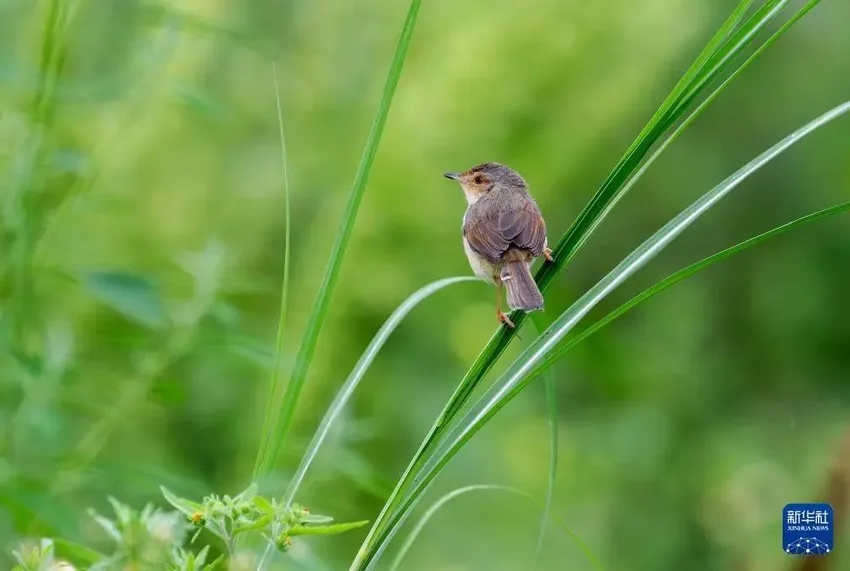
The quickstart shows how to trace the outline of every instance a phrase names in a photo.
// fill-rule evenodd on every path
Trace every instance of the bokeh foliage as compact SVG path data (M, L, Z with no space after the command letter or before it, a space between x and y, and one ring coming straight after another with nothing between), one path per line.
M327 258L405 11L405 3L199 0L184 2L4 1L0 2L0 473L0 542L34 532L93 538L85 508L105 509L107 494L138 505L158 499L159 484L189 496L239 491L251 475L271 371L283 260L283 187L271 62L276 61L287 137L293 212L292 275L286 365L291 363ZM783 504L817 496L847 425L850 318L847 220L841 215L761 245L671 289L579 346L555 370L559 411L559 468L554 510L611 569L773 569L782 564L777 522ZM503 161L525 174L555 236L560 235L733 3L678 0L587 2L436 1L425 4L292 432L275 477L263 484L281 489L333 394L381 323L405 297L430 280L469 272L458 240L463 198L440 174L486 160ZM826 0L746 72L660 160L616 210L547 296L547 314L556 315L670 216L794 127L847 98L848 5ZM371 518L447 396L494 329L491 290L475 284L449 288L411 314L374 363L346 420L320 458L298 500L345 521ZM850 181L845 121L803 143L766 168L599 309L598 316L672 270L773 225L846 199ZM405 558L405 569L520 569L534 554L539 514L520 499L468 496L442 510ZM448 468L431 494L474 482L514 485L542 498L548 473L546 407L541 383L501 413ZM340 569L360 544L354 533L305 545L302 557ZM580 551L552 526L544 550L545 569L588 568Z

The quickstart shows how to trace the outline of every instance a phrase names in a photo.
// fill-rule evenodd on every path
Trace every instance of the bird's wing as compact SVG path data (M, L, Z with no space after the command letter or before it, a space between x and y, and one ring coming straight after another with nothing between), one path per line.
M509 241L512 246L530 251L535 256L541 256L546 246L546 229L544 220L535 204L529 201L520 209L501 212L498 221L499 229L505 240Z
M469 216L464 226L464 234L472 249L492 262L498 262L509 248L514 247L530 251L535 256L541 255L546 246L546 232L544 220L535 205L529 202L521 208L501 211L495 210L475 216Z

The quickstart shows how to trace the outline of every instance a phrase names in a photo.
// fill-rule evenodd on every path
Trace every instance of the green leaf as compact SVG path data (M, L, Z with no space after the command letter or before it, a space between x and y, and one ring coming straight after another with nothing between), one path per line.
M547 369L544 379L544 386L547 405L549 428L549 469L546 496L541 516L540 528L538 534L537 549L534 568L538 568L543 551L543 547L553 501L557 475L558 457L558 435L559 419L554 376L551 369ZM538 335L545 329L542 314L535 314L532 320L536 327Z
M266 527L272 522L274 515L272 514L267 514L250 523L236 526L233 528L232 535L234 536L247 531L262 529Z
M167 502L185 515L190 518L197 513L203 513L204 509L201 504L176 496L163 486L160 486L161 491Z
M161 327L167 322L166 313L164 305L157 289L151 282L137 275L124 272L89 272L80 280L92 296L134 322L149 328L156 329Z
M267 514L274 514L275 510L274 506L265 498L261 496L256 496L253 498L253 502L258 509Z
M320 526L304 526L300 525L290 528L287 533L291 536L304 535L332 535L345 532L365 526L370 522L365 520L363 521L351 522Z
M479 400L449 432L415 477L413 484L377 542L377 549L373 552L361 553L353 568L377 560L388 542L397 531L423 493L439 472L484 424L520 392L532 380L529 374L548 355L565 335L600 301L654 257L696 220L751 175L795 143L817 129L850 111L850 101L836 107L807 124L770 148L701 197L660 229L636 249L568 309L510 365Z
M39 571L53 567L54 563L54 542L50 539L45 538L37 542L25 542L12 551L13 558L17 561L20 566L15 568L25 571Z
M290 481L284 499L284 505L288 507L292 502L305 475L330 431L332 425L341 414L369 367L389 337L411 310L429 296L450 285L463 282L481 281L476 278L463 276L442 279L431 283L419 289L410 296L398 307L377 332L370 343L337 393L308 447L296 472Z
M361 201L370 176L373 164L411 40L420 6L422 0L412 0L395 52L384 87L383 92L351 190L333 249L307 324L293 370L286 388L278 417L271 432L264 433L261 438L261 445L255 465L254 479L267 473L277 459L286 439L295 411L330 303L331 297L341 269L343 258L350 240Z
M120 544L122 540L122 535L118 528L113 521L99 514L94 510L90 509L88 512L90 516L95 520L113 541Z
M301 523L318 524L324 524L329 523L333 521L333 517L317 514L307 514L299 518Z
M255 477L259 476L259 470L263 460L262 456L266 438L270 437L275 420L274 416L275 404L279 401L281 367L286 320L290 274L290 254L291 220L288 166L279 86L276 73L276 68L273 63L273 74L275 86L275 94L281 151L281 158L284 182L284 194L285 208L284 270L281 291L281 298L275 349L274 368L267 398L266 408L261 437L261 446L255 461L254 472Z

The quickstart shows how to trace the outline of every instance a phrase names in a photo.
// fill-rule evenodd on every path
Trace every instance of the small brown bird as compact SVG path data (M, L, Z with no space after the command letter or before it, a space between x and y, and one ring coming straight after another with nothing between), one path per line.
M496 285L496 310L499 321L513 328L514 324L501 309L501 288L506 283L508 307L529 312L543 309L544 300L531 274L530 266L535 257L543 256L551 262L551 251L548 247L545 223L537 205L529 193L527 183L517 172L499 163L488 162L459 173L445 173L445 177L460 182L469 205L463 219L463 244L472 269L477 276Z

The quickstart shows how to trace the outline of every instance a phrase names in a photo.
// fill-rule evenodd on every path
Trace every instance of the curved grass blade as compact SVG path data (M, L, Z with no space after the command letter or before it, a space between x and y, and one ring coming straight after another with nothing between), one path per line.
M547 491L538 534L537 550L535 558L535 568L539 566L539 562L543 552L543 547L553 500L557 476L558 458L558 410L554 376L550 368L544 372L544 382L549 420L550 435L549 440L550 445L549 454L550 464L547 485Z
M293 369L283 397L279 414L271 433L262 434L256 472L257 477L269 471L279 454L292 423L295 409L305 382L321 329L329 307L331 297L353 229L359 207L371 170L411 40L420 6L422 0L411 0L410 5L383 90L382 96L349 196L338 234L323 278L316 297Z
M804 216L755 236L705 258L686 267L663 279L606 315L557 349L528 375L532 379L543 373L557 361L566 355L568 351L613 321L638 305L646 301L670 287L713 264L752 247L766 240L807 224L817 221L830 216L850 211L850 202L845 202Z
M692 223L744 180L792 145L818 128L850 111L850 100L832 109L794 132L757 157L697 200L650 237L560 316L546 332L532 343L502 375L479 401L450 432L423 466L392 517L369 551L361 551L354 563L359 565L366 564L370 568L384 550L387 544L435 476L482 426L529 383L528 375L572 328L601 300L655 256Z
M554 497L554 491L557 477L558 457L558 422L559 418L554 376L551 367L543 371L544 379L544 387L547 406L549 430L549 468L546 497L544 503L537 543L534 568L538 568L543 549L549 516ZM535 326L537 336L546 329L542 314L537 313L532 316L532 321Z
M536 283L544 293L613 207L646 171L648 167L672 141L682 133L728 85L741 72L789 28L820 1L812 0L803 7L725 81L693 112L680 125L639 171L635 170L648 151L684 112L684 108L678 105L688 87L702 74L712 57L728 54L727 62L746 45L739 41L730 48L727 43L732 37L731 31L752 2L744 0L710 41L694 63L640 133L588 204L558 243L553 252L556 264L544 264L536 275ZM437 441L493 365L502 355L524 321L525 313L511 316L517 327L513 329L500 327L476 359L443 409L404 471L361 547L360 554L367 552L381 528L386 525L389 514L397 506L400 493L408 486L412 472L419 464L425 453ZM764 7L757 13L758 19L751 18L742 27L756 32L768 24L778 11L765 11ZM714 76L710 74L700 87L704 87ZM713 69L715 75L721 71L716 65ZM774 1L765 5L773 7L778 2ZM699 89L691 94L695 98L699 93ZM673 113L669 111L674 107L678 110Z
M333 423L339 416L379 351L392 333L412 309L429 296L450 285L464 282L481 281L477 278L464 276L447 278L433 282L421 288L405 300L392 314L376 334L339 390L309 445L299 467L290 482L284 497L284 505L288 507L292 502L307 471L328 434Z
M273 62L272 67L275 90L276 105L281 149L281 158L284 181L285 225L284 252L284 269L276 343L273 374L269 389L262 433L264 435L270 434L273 422L274 412L274 405L278 400L278 394L280 390L280 379L281 359L283 351L283 339L285 333L290 271L291 218L288 167L280 93L275 64ZM260 466L260 455L258 454L255 464L253 475L256 480Z
M559 519L547 513L544 506L532 496L521 490L513 487L489 484L478 484L458 488L444 495L433 504L429 508L413 529L403 544L390 566L388 571L396 571L405 556L425 526L438 510L450 501L462 495L475 491L501 491L520 495L541 508L547 515L547 519L551 519L555 523L573 540L588 560L597 571L602 571L603 567L586 544L582 541L578 535L574 532Z

